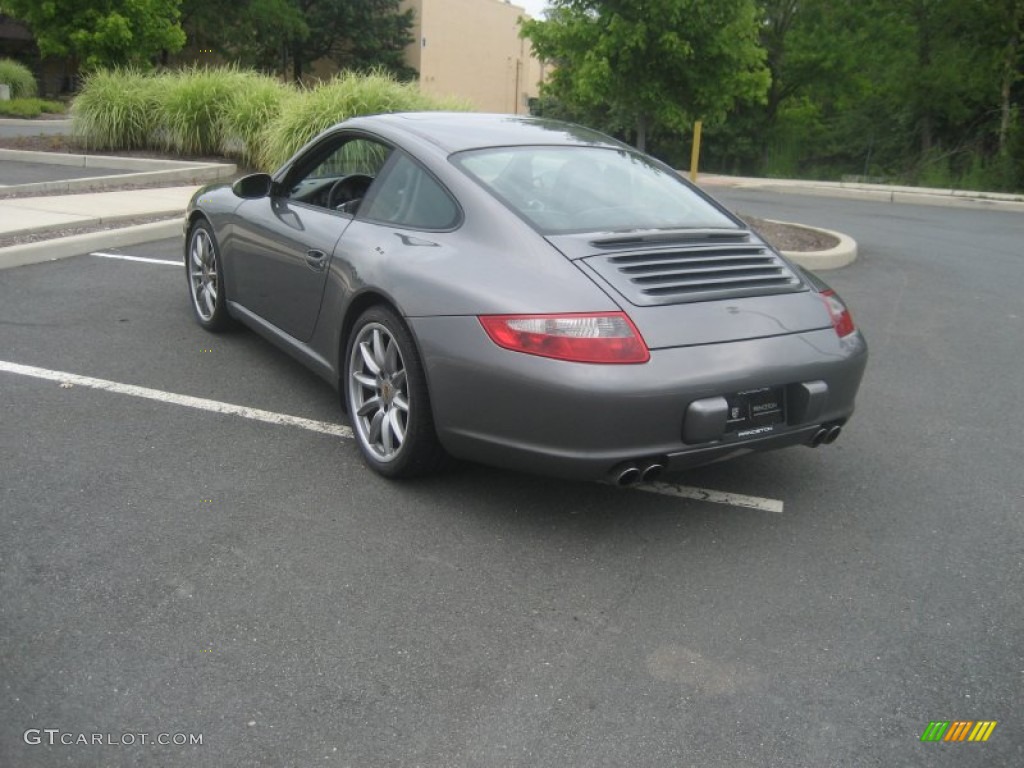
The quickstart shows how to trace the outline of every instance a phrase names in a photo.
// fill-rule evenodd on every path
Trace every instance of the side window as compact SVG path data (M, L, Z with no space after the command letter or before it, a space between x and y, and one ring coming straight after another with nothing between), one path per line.
M364 138L351 138L329 144L319 151L314 149L311 156L296 168L288 181L289 187L287 197L293 200L351 214L355 213L370 186L384 165L391 151L389 146Z
M323 178L344 176L358 173L375 177L383 165L389 153L389 148L379 143L363 138L355 138L344 143L328 154L320 163L315 166L307 178Z
M361 218L417 229L442 230L455 226L459 216L459 209L447 191L422 168L404 154L399 154L387 174L374 189L374 193L367 206L362 212Z

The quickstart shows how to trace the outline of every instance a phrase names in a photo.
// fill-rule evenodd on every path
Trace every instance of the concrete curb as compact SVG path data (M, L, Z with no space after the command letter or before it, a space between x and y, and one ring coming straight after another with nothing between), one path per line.
M804 188L781 186L771 186L772 191L788 194L826 196L838 198L879 202L887 202L891 204L911 204L961 208L995 210L1020 213L1024 211L1024 201L1012 199L1003 199L991 197L969 197L964 194L953 191L942 194L923 192L908 192L895 189L871 189L855 187L808 187Z
M57 192L72 193L78 190L94 191L120 186L127 182L140 184L165 183L169 185L194 184L230 177L238 171L236 165L229 163L212 163L158 159L60 153L23 150L0 149L0 161L27 162L89 168L107 168L136 171L135 173L111 175L15 185L0 189L4 193L15 192L28 196L32 194Z
M178 218L117 229L112 229L0 248L0 270L14 267L66 258L101 248L111 248L137 244L153 240L181 236L183 224L182 216Z
M871 184L855 182L828 182L741 177L707 174L700 177L699 184L702 188L762 189L787 194L823 196L900 204L912 204L1020 212L1024 212L1024 195L944 189Z
M835 247L822 251L781 251L783 255L799 265L813 271L826 271L841 268L854 262L858 255L858 245L852 237L839 232L792 222L785 222L774 220L765 220L777 223L823 233L837 238L840 242Z
M81 167L98 167L131 170L151 170L221 165L221 164L196 161L173 160L162 158L139 158L110 155L76 154L72 153L9 149L0 149L0 160Z
M183 211L173 207L173 209L157 210L143 214L135 213L115 214L85 218L75 221L64 221L36 226L26 230L16 230L5 233L15 237L42 234L68 228L113 225L120 221L153 216L165 216L169 218L183 215ZM131 227L111 227L99 231L111 232L132 228ZM81 235L72 235L67 237L76 237ZM60 240L58 236L52 240ZM0 247L0 252L6 250Z

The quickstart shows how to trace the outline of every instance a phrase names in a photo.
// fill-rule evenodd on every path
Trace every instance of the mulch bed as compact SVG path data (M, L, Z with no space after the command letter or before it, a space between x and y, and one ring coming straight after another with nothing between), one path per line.
M799 226L768 221L754 217L740 214L741 218L770 244L780 250L800 252L810 252L827 250L836 247L840 241L836 237L820 231Z

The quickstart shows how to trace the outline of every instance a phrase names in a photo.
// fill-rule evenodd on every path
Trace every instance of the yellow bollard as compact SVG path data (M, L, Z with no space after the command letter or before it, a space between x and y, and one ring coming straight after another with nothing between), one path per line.
M702 124L702 120L697 120L694 125L694 129L690 169L689 175L691 182L696 183L698 176L698 171L700 147Z

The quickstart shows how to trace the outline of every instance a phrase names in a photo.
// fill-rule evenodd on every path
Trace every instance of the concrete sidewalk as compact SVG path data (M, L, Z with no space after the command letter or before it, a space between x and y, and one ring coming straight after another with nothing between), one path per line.
M67 169L68 174L48 173L66 178L0 187L0 192L15 196L0 198L0 240L31 235L36 241L0 247L0 268L62 258L97 248L126 246L149 240L175 236L181 233L181 217L191 196L201 184L232 177L236 172L235 164L145 157L129 157L0 149L0 165L24 164ZM126 223L134 219L168 217L168 221L131 226ZM107 184L119 186L161 184L165 185L101 191ZM80 168L105 173L115 169L115 174L102 176L86 173L86 178L72 178L81 175ZM98 231L75 234L66 232L91 228Z
M168 221L104 230L65 237L58 237L0 248L0 269L67 257L101 247L121 247L151 240L177 236L182 232L182 216L189 200L199 186L180 186L82 194L0 199L0 237L55 232L62 229L103 225L140 217L167 216Z
M127 190L84 194L58 195L35 197L19 197L0 199L0 237L43 232L70 227L96 225L145 216L164 215L173 216L182 214L191 196L200 186L178 186L174 187Z

